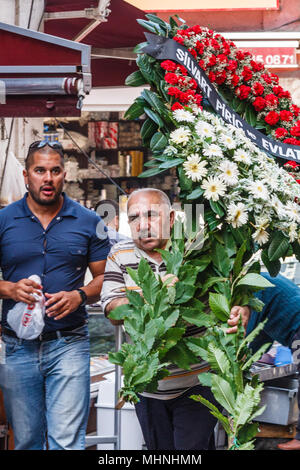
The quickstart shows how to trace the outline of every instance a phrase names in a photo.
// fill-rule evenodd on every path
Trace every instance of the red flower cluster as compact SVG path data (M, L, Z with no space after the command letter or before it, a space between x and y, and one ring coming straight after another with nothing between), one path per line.
M189 106L196 105L201 108L202 94L196 93L197 85L196 81L192 78L188 76L187 71L184 66L181 65L169 60L166 60L161 63L161 66L166 72L164 77L168 87L167 93L175 99L174 103L172 105L172 111L183 108L185 106Z
M299 119L300 108L292 103L290 93L282 88L278 83L278 76L268 71L261 62L255 61L251 53L243 50L238 50L233 42L227 40L219 34L207 28L198 25L177 30L174 40L186 47L197 61L200 67L205 70L211 82L217 86L223 85L229 87L238 99L247 101L252 105L257 114L257 119L266 123L273 138L294 145L300 145L300 123ZM168 91L177 101L172 107L201 103L200 95L196 93L196 87L192 80L187 78L187 70L182 66L167 60L160 65L167 71L165 79L169 86Z

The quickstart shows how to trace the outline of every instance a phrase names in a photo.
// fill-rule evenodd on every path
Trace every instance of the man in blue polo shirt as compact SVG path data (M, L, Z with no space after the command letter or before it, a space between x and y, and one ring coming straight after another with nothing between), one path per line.
M24 198L0 210L0 260L3 278L0 282L0 296L3 300L2 319L2 336L6 346L5 364L0 365L0 385L3 391L6 413L14 433L15 449L43 449L47 440L49 449L84 449L89 406L89 344L85 305L99 300L109 243L107 238L99 239L96 234L96 228L101 219L95 212L87 210L67 197L62 191L65 176L62 147L58 144L35 142L29 147L24 174L27 191ZM18 302L35 303L33 295L41 288L46 300L45 328L39 338L32 340L19 339L7 323L7 312ZM88 266L94 279L84 287L84 277ZM41 286L27 278L36 273L41 279Z

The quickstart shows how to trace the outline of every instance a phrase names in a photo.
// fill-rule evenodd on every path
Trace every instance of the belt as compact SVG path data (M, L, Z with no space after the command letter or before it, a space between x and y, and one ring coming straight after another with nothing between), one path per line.
M79 327L83 326L87 323L84 321L71 329L67 328L65 328L58 330L53 331L40 334L38 337L31 341L37 340L42 341L48 341L61 338L61 337L72 336L85 336L85 334L79 333L73 330L75 330L79 328ZM5 327L3 328L2 329L2 334L16 338L18 338L18 337L14 331Z

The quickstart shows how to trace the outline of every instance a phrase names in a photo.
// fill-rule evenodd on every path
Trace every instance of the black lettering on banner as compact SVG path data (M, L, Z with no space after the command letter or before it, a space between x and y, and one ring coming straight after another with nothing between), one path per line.
M206 74L199 66L194 58L186 48L172 39L166 38L149 33L144 33L147 39L149 44L143 48L143 52L146 53L159 60L173 60L185 66L190 76L195 79L199 87L207 98L213 108L223 119L223 120L244 131L247 137L260 148L264 151L275 156L300 163L300 147L279 142L269 138L251 126L233 110L227 104L219 94L211 83Z

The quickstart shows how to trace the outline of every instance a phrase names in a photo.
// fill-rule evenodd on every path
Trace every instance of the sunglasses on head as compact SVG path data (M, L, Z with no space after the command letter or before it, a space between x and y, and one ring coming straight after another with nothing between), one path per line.
M61 143L57 141L53 141L41 140L40 141L36 141L32 143L29 147L29 151L33 149L37 149L42 148L48 145L49 146L54 149L57 150L63 151L63 148Z

